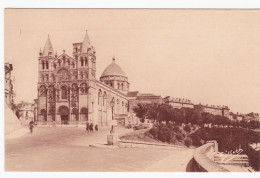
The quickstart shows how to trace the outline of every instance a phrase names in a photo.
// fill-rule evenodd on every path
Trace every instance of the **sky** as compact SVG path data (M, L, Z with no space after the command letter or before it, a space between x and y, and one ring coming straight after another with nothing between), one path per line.
M253 112L260 112L260 48L260 10L184 10L162 9L64 9L5 9L5 62L11 62L14 66L13 76L15 80L16 103L22 100L30 102L37 98L38 66L38 51L43 48L49 34L54 50L60 55L65 48L66 54L72 56L72 43L82 42L87 29L92 44L96 50L97 72L96 77L100 77L103 71L112 61L113 55L128 77L131 91L139 91L143 93L152 93L158 95L189 99L195 104L224 105L228 106L232 112L246 113Z

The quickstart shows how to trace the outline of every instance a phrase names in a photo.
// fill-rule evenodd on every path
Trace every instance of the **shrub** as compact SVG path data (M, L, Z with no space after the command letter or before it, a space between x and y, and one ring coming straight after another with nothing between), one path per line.
M181 131L179 127L180 126L175 126L174 125L173 130L175 133L180 133Z
M175 144L176 142L176 136L173 132L171 138L169 142L171 144Z
M188 147L190 147L192 144L192 139L188 137L184 139L184 144Z
M190 132L191 131L191 127L189 125L185 125L184 128L185 131Z
M166 123L166 127L171 131L173 130L173 125L170 123L168 123L167 125Z
M197 134L193 134L191 135L190 136L190 137L192 140L193 145L196 146L201 146L202 145L201 141L201 137Z
M140 118L140 122L143 123L145 122L145 119L144 118Z
M176 138L178 141L182 141L184 138L182 134L181 133L177 133L176 136Z
M167 127L163 127L160 131L159 129L158 135L158 139L161 141L166 142L170 142L170 141L172 135L171 130L170 131Z
M249 164L253 167L255 171L259 171L260 169L260 160L259 162L260 158L260 151L256 151L256 150L250 147L249 147L247 151L246 152L247 155L249 160Z
M150 129L149 132L153 137L153 138L158 139L158 135L159 129L155 127L154 127Z

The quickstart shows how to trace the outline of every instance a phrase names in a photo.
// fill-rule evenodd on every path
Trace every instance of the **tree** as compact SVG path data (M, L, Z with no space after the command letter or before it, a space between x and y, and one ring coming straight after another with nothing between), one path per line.
M141 122L144 122L146 117L148 113L148 109L147 104L139 103L138 103L136 107L133 108L133 110L137 117L139 117Z
M166 121L166 123L170 123L168 122L171 121L173 117L173 108L170 106L166 104L161 104L159 110L159 121Z
M159 120L158 121L159 117L158 119L159 115L159 111L160 105L159 105L156 103L152 104L147 105L148 110L147 113L148 111L147 115L148 119L149 119L154 122L154 121L158 122Z

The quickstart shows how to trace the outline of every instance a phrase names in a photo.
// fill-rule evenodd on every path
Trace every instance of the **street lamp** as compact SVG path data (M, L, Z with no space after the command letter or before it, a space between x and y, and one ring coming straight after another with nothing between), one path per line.
M112 110L112 121L110 134L113 134L114 132L114 128L113 123L114 117L113 110L115 102L113 97L110 103Z
M115 103L114 99L113 97L110 103L110 104L112 111L112 117L111 126L110 135L107 135L107 144L110 145L114 145L118 143L118 135L115 134L114 125L115 125L117 124L113 122L117 120L114 120L114 115L113 110Z

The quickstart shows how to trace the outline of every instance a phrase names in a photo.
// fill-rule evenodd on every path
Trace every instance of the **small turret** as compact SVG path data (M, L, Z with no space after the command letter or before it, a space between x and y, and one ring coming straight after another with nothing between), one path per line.
M50 56L54 56L54 52L50 39L48 34L48 38L44 47L43 53L43 57Z
M39 51L39 56L42 56L43 52L42 54L41 47Z

